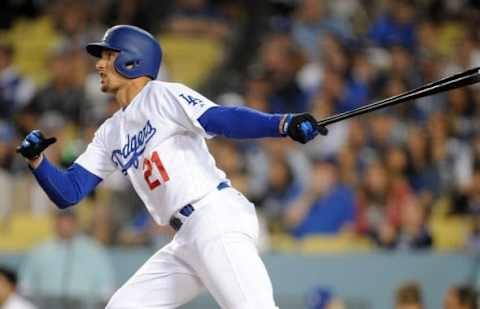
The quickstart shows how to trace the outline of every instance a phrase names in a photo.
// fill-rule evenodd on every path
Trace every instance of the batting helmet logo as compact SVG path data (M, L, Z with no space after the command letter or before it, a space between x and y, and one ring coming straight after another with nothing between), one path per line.
M88 53L96 57L101 57L101 52L106 49L120 52L114 63L115 68L118 73L128 78L136 78L142 76L147 76L156 80L160 66L162 57L162 52L158 41L148 32L138 27L127 25L117 25L107 30L101 42L90 43L85 47Z

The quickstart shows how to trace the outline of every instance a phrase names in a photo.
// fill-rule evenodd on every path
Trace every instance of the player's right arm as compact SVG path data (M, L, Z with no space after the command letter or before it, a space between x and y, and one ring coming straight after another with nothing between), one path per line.
M46 139L39 130L34 130L26 136L22 142L17 148L17 152L25 157L33 174L42 188L48 196L59 208L63 209L76 204L91 192L102 180L102 178L89 171L80 164L76 163L72 164L67 170L60 169L51 164L43 153L45 149L57 140L53 138ZM81 157L92 156L92 143L87 150Z

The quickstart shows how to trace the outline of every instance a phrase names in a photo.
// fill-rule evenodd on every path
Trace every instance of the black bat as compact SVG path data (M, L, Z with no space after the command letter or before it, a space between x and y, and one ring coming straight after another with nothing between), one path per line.
M352 110L327 117L317 122L317 126L325 126L359 115L386 107L413 100L431 95L474 84L480 82L480 67L476 67L465 71L424 85L409 91L378 101L362 106Z

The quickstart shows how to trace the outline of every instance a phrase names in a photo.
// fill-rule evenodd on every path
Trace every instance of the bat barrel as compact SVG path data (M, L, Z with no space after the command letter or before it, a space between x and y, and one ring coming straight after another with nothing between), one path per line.
M475 68L425 85L407 92L372 103L352 110L325 118L317 122L317 126L324 126L359 115L404 102L413 100L427 96L466 86L480 82L480 68Z

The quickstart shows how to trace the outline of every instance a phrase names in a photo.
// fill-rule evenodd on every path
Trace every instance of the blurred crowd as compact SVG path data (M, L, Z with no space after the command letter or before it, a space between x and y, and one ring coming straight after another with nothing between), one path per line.
M40 128L47 136L57 136L58 142L46 152L50 160L66 169L85 148L99 124L118 109L115 99L100 92L93 61L84 50L86 42L100 39L105 29L114 24L135 24L157 35L165 54L158 80L182 82L204 94L217 103L230 106L241 105L272 113L311 112L319 119L415 88L425 83L480 65L479 2L471 0L428 0L364 1L290 0L250 1L218 0L134 1L128 0L40 1L5 1L0 20L0 230L0 249L25 250L53 235L54 208L36 184L25 163L15 152L15 148L30 129ZM285 139L243 140L213 139L208 143L219 167L225 171L234 184L257 205L264 233L263 249L332 250L382 248L388 250L411 250L434 249L480 251L480 87L471 86L392 107L329 126L329 135L302 146ZM169 228L155 226L124 176L117 174L107 179L77 210L79 230L107 246L150 245L157 248L172 236Z
M445 293L443 297L443 309L474 309L478 308L478 301L479 301L477 293L473 287L467 284L457 284L450 287ZM395 293L395 309L421 309L425 308L422 289L418 282L410 281L402 284L398 287Z
M116 24L134 24L157 35L164 52L164 60L158 79L185 83L221 105L236 106L241 105L272 113L311 112L319 119L395 95L449 75L480 65L480 2L472 0L244 0L186 0L164 1L142 0L5 0L0 11L0 252L30 253L21 269L20 287L28 296L43 295L44 308L55 308L48 300L63 295L89 298L103 303L114 289L111 266L105 256L104 247L146 246L158 249L173 236L170 228L155 225L124 176L120 172L107 179L80 205L67 212L58 212L35 182L23 159L15 153L15 148L29 131L38 127L48 136L57 136L58 142L47 150L47 157L66 169L85 148L99 124L119 109L115 99L100 92L99 79L94 70L94 61L85 52L85 43L100 39L107 28ZM225 171L233 184L256 204L263 232L261 248L267 250L314 252L357 250L452 250L471 253L480 253L480 87L471 86L382 110L329 126L329 134L303 146L286 139L240 140L211 139L208 143L219 167ZM396 308L422 308L418 288L415 284L398 291ZM445 302L459 303L444 308L468 308L474 291L459 285L448 292ZM17 277L7 271L1 271L0 284L9 287L3 290L13 292ZM74 252L84 252L74 264L65 262L76 258ZM52 263L58 266L58 271L44 266ZM59 308L72 307L72 303L61 303ZM83 262L97 267L82 267Z

